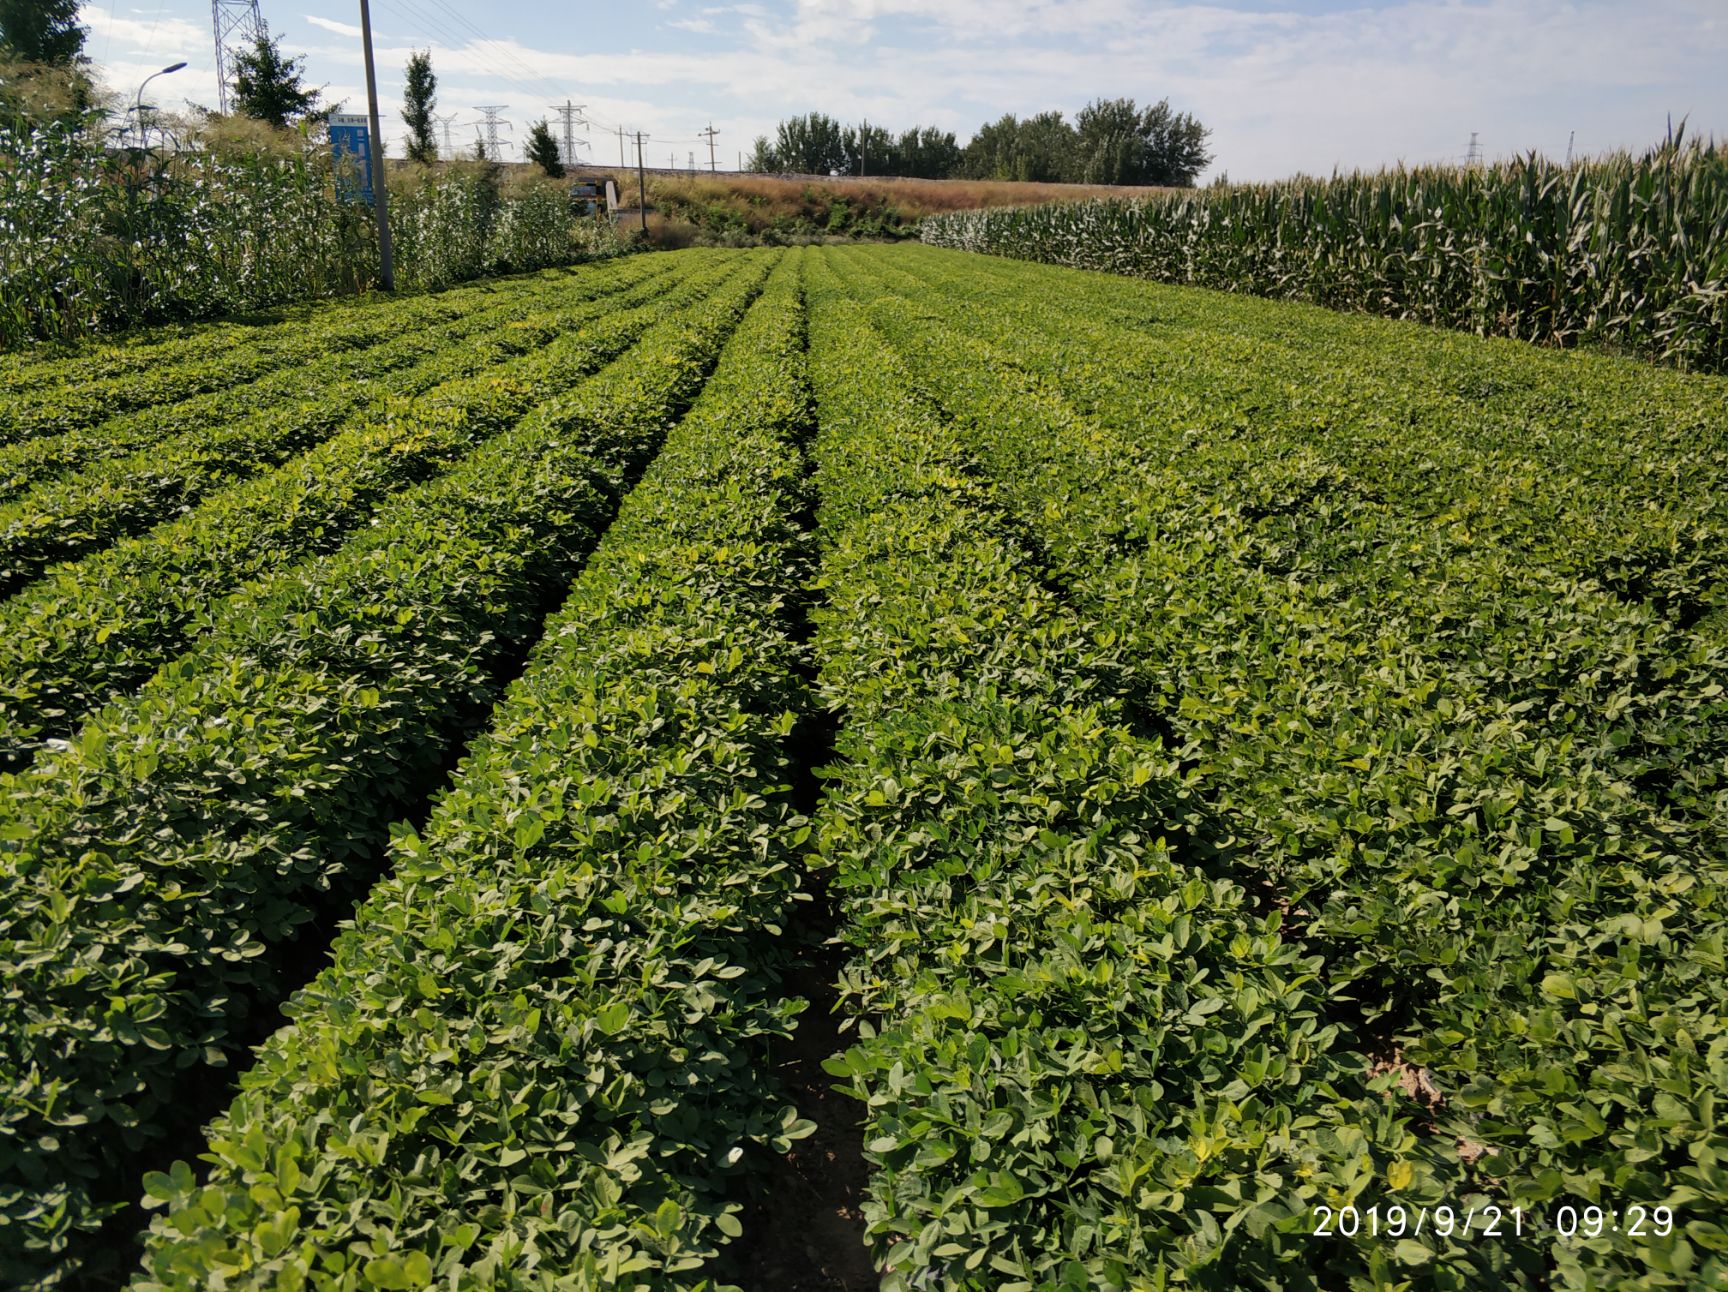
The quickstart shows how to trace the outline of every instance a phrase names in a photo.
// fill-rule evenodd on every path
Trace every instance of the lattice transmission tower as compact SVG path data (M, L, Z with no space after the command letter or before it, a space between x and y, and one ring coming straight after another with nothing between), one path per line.
M219 90L219 109L224 114L228 114L235 50L253 48L260 38L267 36L267 28L257 0L212 0L215 50L215 64Z

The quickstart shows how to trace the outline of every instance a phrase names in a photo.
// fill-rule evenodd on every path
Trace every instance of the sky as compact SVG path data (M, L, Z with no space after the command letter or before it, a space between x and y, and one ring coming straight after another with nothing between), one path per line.
M1254 180L1390 165L1464 160L1474 131L1486 159L1538 149L1555 157L1651 144L1683 117L1692 132L1728 140L1728 0L930 0L636 0L596 4L527 0L371 0L383 130L392 155L400 155L403 65L413 48L431 49L441 114L453 114L452 142L471 147L481 104L501 105L516 158L529 125L566 102L584 106L577 155L604 165L620 159L617 129L646 132L649 164L708 165L710 124L720 166L732 165L782 118L814 110L899 130L920 123L953 130L963 143L982 122L1054 109L1071 115L1095 97L1164 98L1210 127L1214 161L1206 177ZM209 0L97 0L82 7L87 47L106 84L130 101L146 74L183 59L189 67L151 83L147 99L164 111L217 102ZM261 0L263 17L287 53L305 55L308 80L350 111L365 111L357 1Z

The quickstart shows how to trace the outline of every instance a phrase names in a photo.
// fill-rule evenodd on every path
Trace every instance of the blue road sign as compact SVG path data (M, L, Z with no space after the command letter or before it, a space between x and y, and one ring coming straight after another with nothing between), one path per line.
M361 114L337 114L330 117L329 128L338 194L344 200L357 201L369 206L373 203L372 172L368 118Z

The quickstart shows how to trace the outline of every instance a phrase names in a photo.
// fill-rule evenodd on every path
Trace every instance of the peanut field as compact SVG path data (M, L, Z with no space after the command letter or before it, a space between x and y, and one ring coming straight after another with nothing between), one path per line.
M1728 379L1323 309L920 245L678 251L0 357L0 1285L52 1289L1002 1289L1710 1288L1728 1276Z

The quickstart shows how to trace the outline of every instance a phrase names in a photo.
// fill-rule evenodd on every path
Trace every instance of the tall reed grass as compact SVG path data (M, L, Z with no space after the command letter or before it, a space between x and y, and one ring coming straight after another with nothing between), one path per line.
M1155 197L936 215L922 222L921 238L933 244L1361 311L1563 346L1595 344L1628 350L1693 370L1728 371L1728 151L1678 134L1643 155L1624 153L1562 165L1534 155L1482 168L1418 168L1166 193Z

